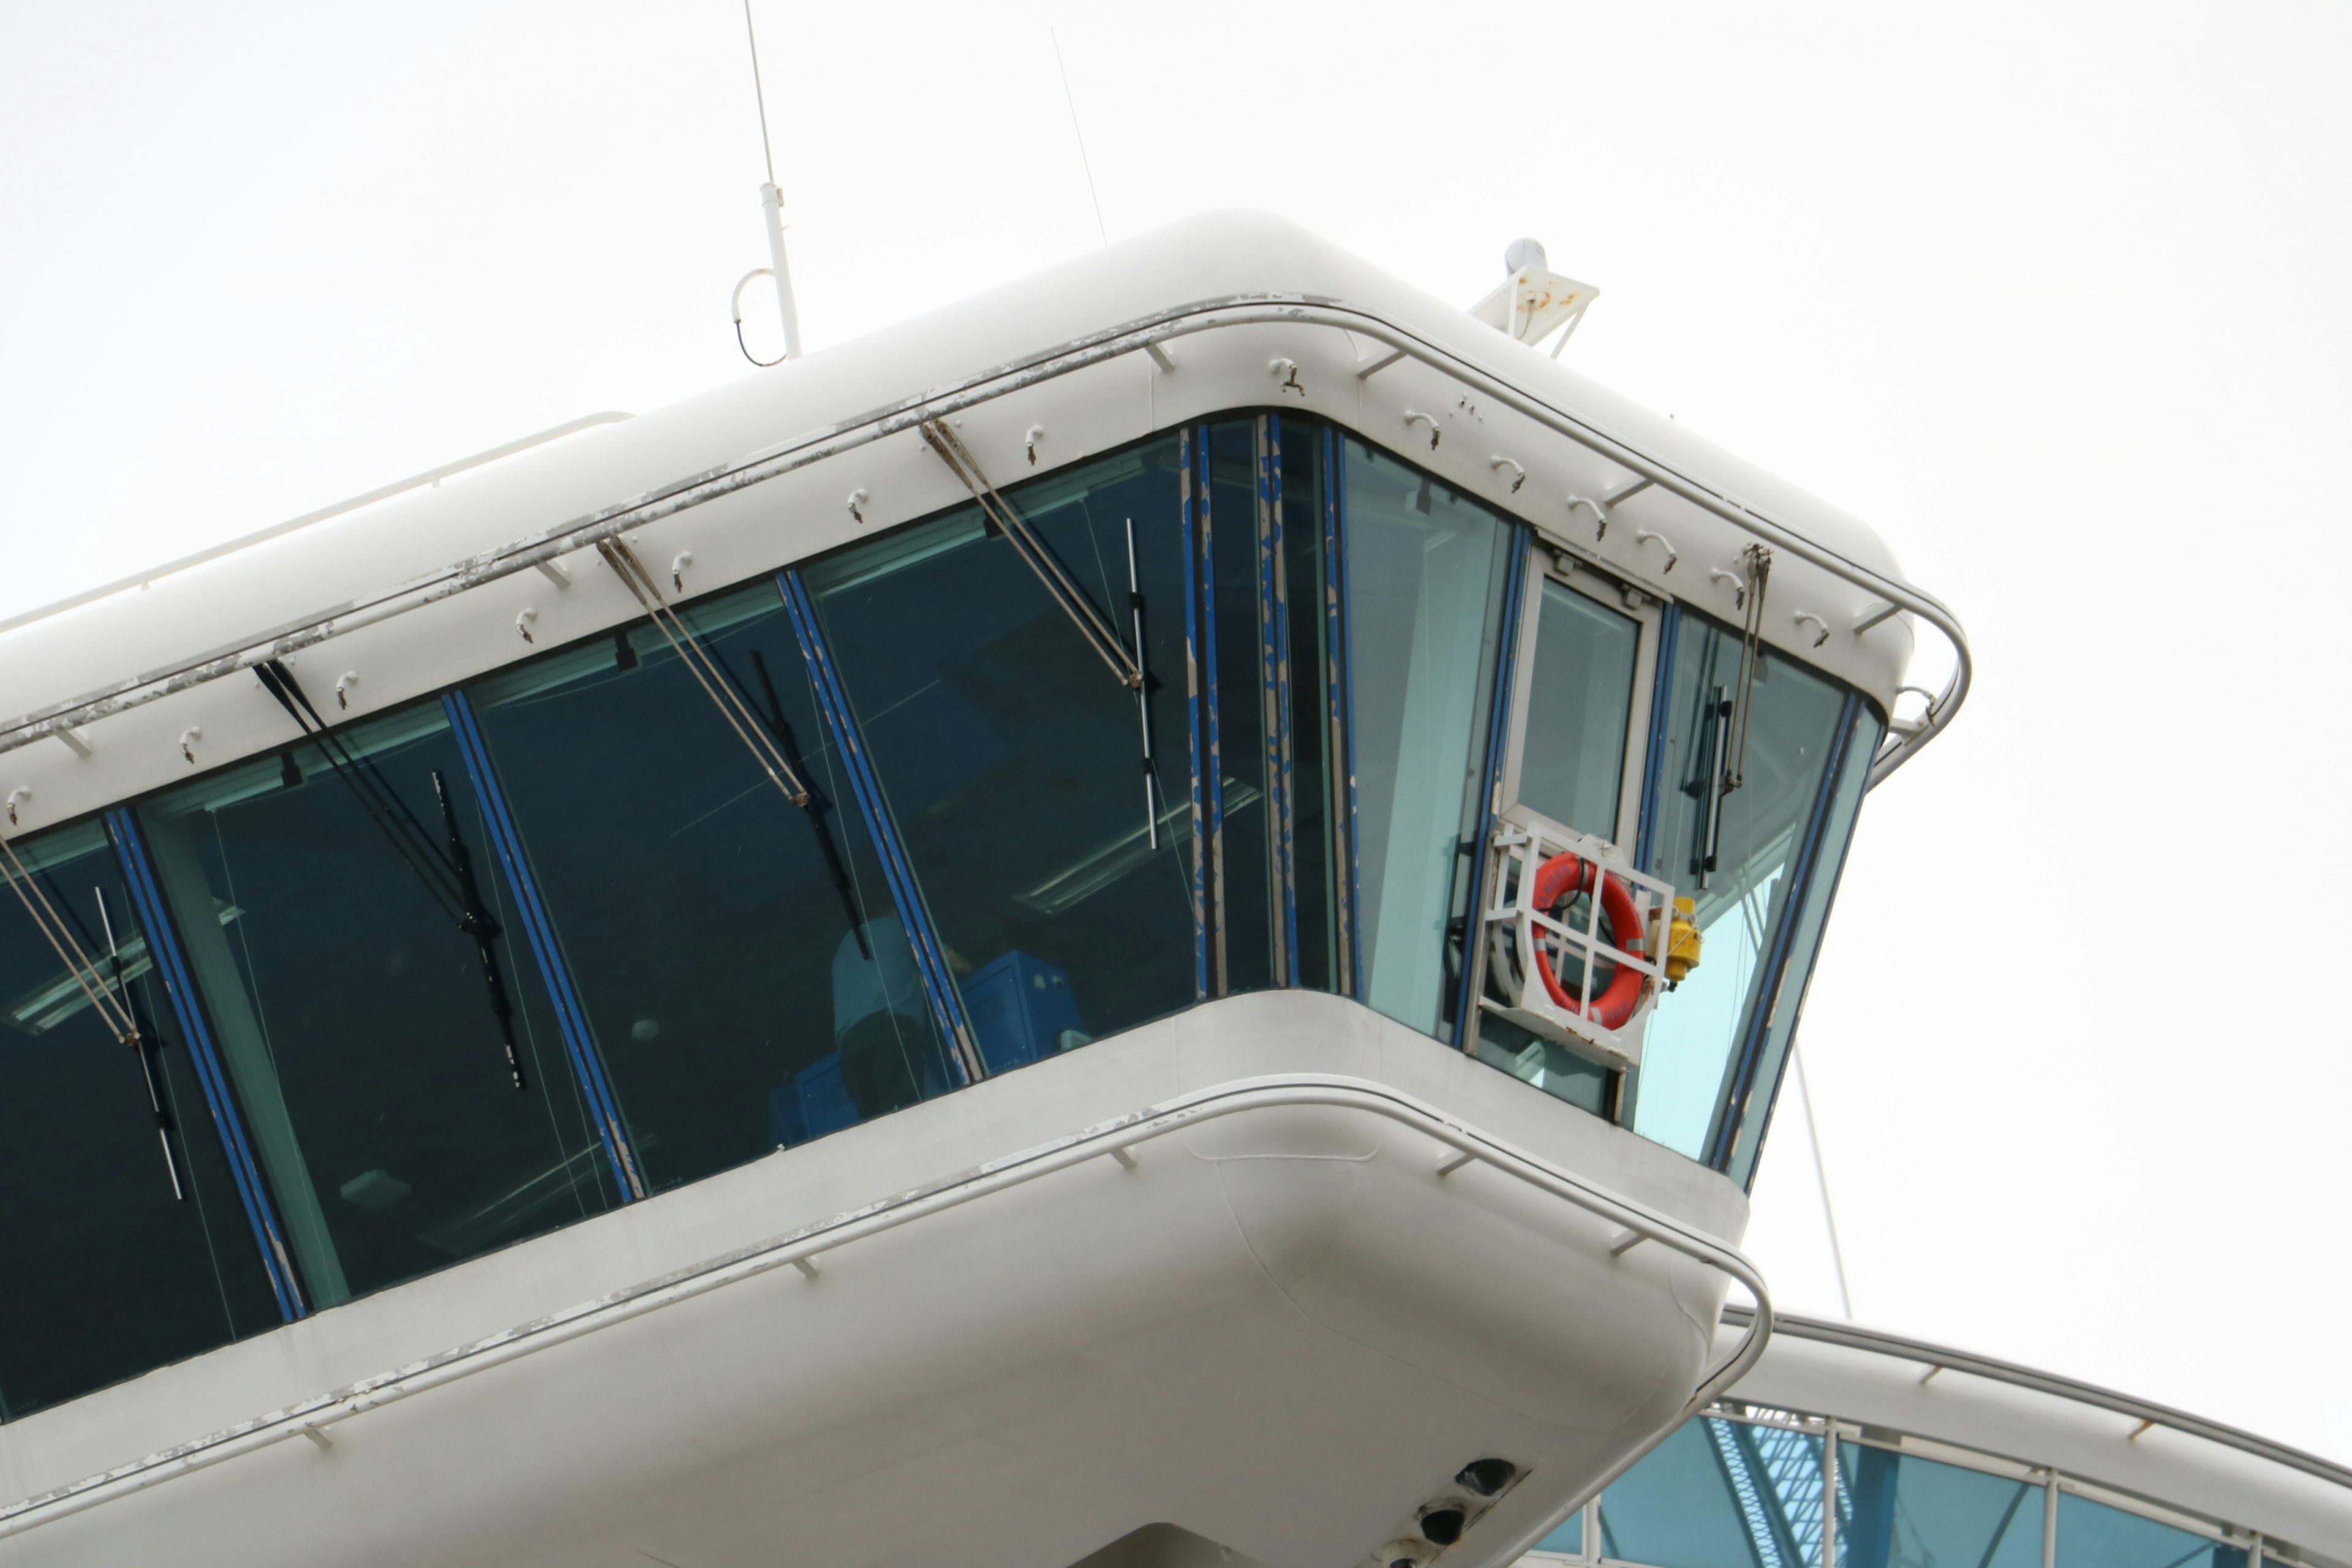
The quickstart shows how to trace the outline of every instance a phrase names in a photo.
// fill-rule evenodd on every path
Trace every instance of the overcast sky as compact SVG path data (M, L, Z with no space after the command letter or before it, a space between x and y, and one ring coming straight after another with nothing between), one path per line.
M2108 1384L2352 1460L2352 1372L2330 1353L2347 1283L2343 1190L2352 1052L2345 1000L2347 775L2344 453L2352 421L2352 291L2347 285L2352 13L2341 5L1608 5L805 6L755 0L806 339L815 350L1096 247L1098 228L1046 28L1055 26L1110 237L1225 205L1284 213L1423 287L1467 304L1499 279L1502 246L1523 232L1603 294L1568 353L1582 369L1865 519L1970 628L1979 684L1949 735L1867 805L1802 1037L1858 1317ZM646 410L741 374L726 297L761 261L760 145L737 2L37 5L0 3L0 616L594 409ZM1792 1096L1768 1147L1750 1246L1784 1307L1838 1311L1814 1171Z

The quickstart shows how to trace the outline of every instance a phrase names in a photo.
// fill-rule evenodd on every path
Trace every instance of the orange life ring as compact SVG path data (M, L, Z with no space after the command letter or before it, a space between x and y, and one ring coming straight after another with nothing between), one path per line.
M1557 907L1579 893L1591 893L1598 875L1601 908L1617 947L1633 957L1645 957L1643 925L1623 881L1571 852L1553 856L1538 870L1533 893L1534 907L1558 920ZM1585 1007L1584 1016L1610 1029L1622 1027L1631 1016L1640 995L1644 976L1633 967L1620 963L1609 986ZM1579 1011L1579 997L1563 987L1555 973L1547 943L1540 935L1534 945L1538 971L1552 1001L1573 1015Z

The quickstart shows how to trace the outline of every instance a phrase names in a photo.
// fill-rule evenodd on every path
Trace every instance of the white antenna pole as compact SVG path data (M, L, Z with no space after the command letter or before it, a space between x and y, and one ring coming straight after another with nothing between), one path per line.
M774 283L785 342L785 359L798 359L803 351L786 253L780 188L776 184L750 0L744 0L745 18L761 123L767 182L760 188L771 258L770 270Z

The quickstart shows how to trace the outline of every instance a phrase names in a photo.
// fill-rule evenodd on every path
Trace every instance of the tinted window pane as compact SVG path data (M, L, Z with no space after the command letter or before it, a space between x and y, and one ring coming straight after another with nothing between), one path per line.
M1539 1541L1534 1550L1566 1556L1580 1555L1582 1548L1583 1510L1580 1509L1551 1532Z
M1107 616L1127 604L1127 521L1132 519L1144 620L1157 774L1155 829L1147 818L1137 702L1003 538L990 535L971 509L833 560L809 573L840 676L991 1069L1013 1067L1191 1004L1193 995L1181 527L1173 438L1008 489L1006 494Z
M1836 686L1796 661L1765 649L1757 670L1741 787L1723 792L1717 785L1727 767L1743 760L1724 755L1729 725L1723 708L1737 697L1740 648L1737 633L1685 613L1678 634L1648 871L1672 883L1677 895L1695 899L1704 961L1676 989L1661 997L1646 1029L1642 1067L1631 1076L1635 1131L1696 1159L1702 1156L1722 1101L1732 1047L1759 993L1759 965L1783 911L1792 871L1838 731L1845 697ZM1709 811L1719 812L1714 869L1706 869Z
M2044 1495L2041 1486L1848 1442L1841 1445L1842 1514L1840 1542L1846 1568L2040 1568Z
M1449 1004L1445 942L1475 819L1509 532L1496 515L1391 458L1351 439L1344 446L1359 833L1359 874L1366 1000L1376 1009L1423 1032L1439 1033Z
M692 1179L943 1090L950 1082L905 933L812 698L804 662L775 588L766 584L686 614L703 645L775 733L812 794L812 810L793 806L771 783L658 630L647 626L513 672L476 689L472 700L650 1188Z
M13 884L0 897L0 1419L11 1418L278 1324L279 1316L193 1066L172 1016L110 847L94 825L15 845L48 901L108 980L119 982L146 1044L142 1057L121 1045L22 906ZM184 1201L176 1198L150 1093L150 1074L165 1112Z
M1640 633L1639 622L1555 581L1544 582L1530 679L1517 799L1557 824L1613 842L1618 841L1618 816L1633 695L1633 686Z
M2055 1560L2062 1568L2221 1568L2221 1560L2243 1563L2243 1552L2224 1548L2210 1539L2069 1493L2061 1493Z
M157 868L312 1305L330 1305L602 1210L615 1198L604 1150L570 1071L539 974L503 934L492 941L499 987L488 983L478 950L436 883L446 834L434 777L447 790L488 919L502 932L520 929L492 858L478 805L438 702L337 733L382 793L383 810L372 813L314 744L224 772L142 808ZM529 1089L513 1087L494 1005L499 988L508 997ZM414 819L429 848L395 847L386 819Z
M1822 1520L1820 1440L1813 1436L1742 1423L1700 1418L1686 1423L1604 1493L1601 1503L1603 1555L1664 1568L1805 1568L1818 1563Z
M1331 991L1339 985L1339 969L1331 835L1332 811L1331 730L1328 679L1331 657L1326 605L1320 427L1305 420L1276 418L1268 422L1280 448L1283 560L1282 590L1286 608L1288 679L1292 735L1293 851L1298 969L1296 984Z
M1223 811L1221 840L1224 923L1218 942L1225 968L1225 990L1237 992L1265 988L1276 983L1274 885L1268 803L1275 716L1263 674L1255 426L1253 421L1230 421L1211 426L1207 443L1211 474L1202 515L1211 532L1218 699L1218 737Z

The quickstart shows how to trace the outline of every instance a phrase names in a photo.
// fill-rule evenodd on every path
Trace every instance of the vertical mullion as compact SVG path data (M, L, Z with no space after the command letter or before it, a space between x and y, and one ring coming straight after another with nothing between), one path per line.
M646 1181L636 1163L618 1105L547 910L468 699L455 689L444 695L444 706L488 830L556 1017L567 1056L595 1121L624 1205L646 1195Z
M1818 790L1789 878L1789 887L1760 967L1756 1002L1737 1047L1728 1094L1717 1109L1716 1127L1706 1163L1720 1171L1727 1171L1746 1101L1750 1095L1782 985L1789 944L1811 886L1822 827L1849 751L1858 700L1849 693L1841 710Z
M1634 865L1641 872L1650 872L1665 756L1671 728L1671 700L1681 614L1678 603L1669 601L1663 606L1658 628L1647 742L1644 755L1644 777L1634 847Z
M1328 650L1326 669L1329 737L1326 772L1330 784L1328 811L1334 826L1334 864L1341 994L1360 997L1363 988L1357 911L1357 847L1356 780L1352 717L1352 647L1349 611L1345 522L1340 498L1343 475L1342 445L1334 428L1326 425L1321 432L1324 486L1324 586Z
M1193 430L1190 426L1179 433L1180 511L1185 619L1185 667L1190 777L1191 867L1191 899L1194 932L1194 972L1196 1002L1210 998L1210 913L1207 904L1209 852L1204 835L1202 765L1206 752L1201 661L1200 550L1195 512L1192 461Z
M1200 593L1202 614L1202 691L1205 700L1203 732L1206 759L1209 922L1213 960L1213 995L1223 996L1230 989L1226 931L1226 901L1219 666L1210 427L1205 423L1195 427Z
M1517 662L1517 646L1524 605L1530 530L1511 523L1512 533L1504 586L1504 605L1486 758L1479 778L1479 795L1475 816L1475 830L1471 845L1469 893L1465 907L1461 971L1459 978L1454 1045L1465 1051L1472 1046L1484 942L1482 918L1495 812L1495 795L1507 739Z
M290 1322L308 1315L288 1246L244 1130L166 910L152 877L143 842L128 807L119 807L106 814L106 823L155 964L189 1051L283 1320Z
M1294 764L1286 584L1284 574L1278 416L1260 416L1255 423L1260 673L1261 703L1271 827L1273 983L1279 987L1298 984L1295 854Z
M985 1075L954 981L877 778L870 768L845 691L839 680L813 600L798 571L781 574L778 583L808 668L821 715L843 763L927 986L935 1022L950 1061L966 1083L976 1082Z

